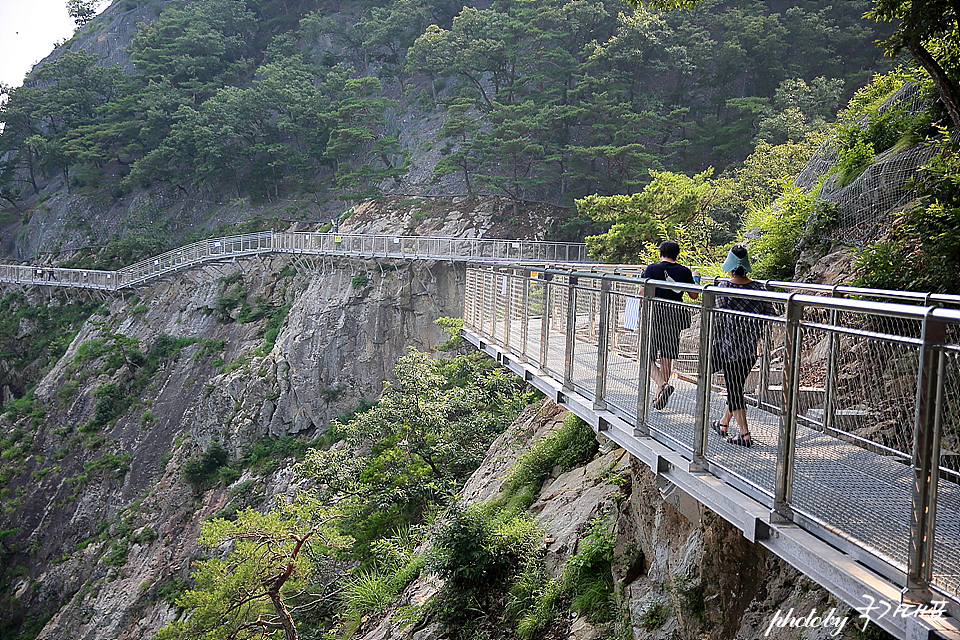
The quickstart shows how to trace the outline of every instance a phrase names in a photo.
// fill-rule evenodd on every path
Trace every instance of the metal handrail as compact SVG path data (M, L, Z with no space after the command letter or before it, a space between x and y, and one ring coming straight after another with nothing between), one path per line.
M464 307L464 330L478 337L477 344L490 344L558 384L565 394L574 393L632 425L636 434L648 435L690 458L692 467L713 472L770 505L772 516L801 526L839 546L850 545L874 558L902 581L910 597L929 602L932 592L944 593L960 604L960 543L945 533L960 522L959 473L941 465L941 435L949 418L951 432L960 430L955 407L960 406L960 344L960 310L939 307L954 297L887 292L883 301L858 299L868 290L769 281L762 291L641 279L638 273L617 273L601 265L539 268L531 265L469 264ZM749 317L784 336L773 341L765 336L753 412L772 411L772 436L777 442L776 464L766 485L754 461L741 468L717 457L709 449L712 382L710 356L717 329L715 318ZM910 528L889 550L845 520L846 514L812 510L808 475L797 502L797 451L815 441L828 459L868 460L897 483L888 489L909 516ZM653 308L676 304L699 317L699 338L695 342L697 373L683 374L695 393L695 406L689 414L692 431L676 431L677 424L665 428L662 415L649 408L646 393ZM863 390L877 396L858 398L858 402L887 406L892 398L912 397L913 434L896 446L838 426L838 403L856 395L847 382L852 370L888 367L898 387L875 376L885 387ZM822 418L808 416L803 399L813 357L826 365L817 376L825 384ZM787 312L775 317L732 311L715 306L718 297L766 301ZM652 296L657 286L699 295L699 303L676 303ZM770 381L775 351L783 381ZM938 477L950 483L950 492L936 492ZM862 352L875 360L848 362ZM802 290L831 291L831 296L807 294ZM836 473L848 473L850 462L843 462ZM950 524L935 525L938 511ZM803 466L809 463L811 452L803 449ZM910 407L888 409L899 416ZM842 372L843 357L848 360L847 373ZM626 343L632 355L623 356ZM829 449L842 447L843 455Z
M900 301L927 306L944 306L960 308L960 295L928 292L919 292L857 287L849 285L832 285L816 283L757 279L767 290L774 291L780 290L789 292L798 291L815 291L827 295L838 297L855 297L881 300ZM611 264L598 264L589 266L586 270L595 273L605 273L635 278L639 278L645 267L641 265ZM725 277L702 276L702 283L706 284L711 283L715 284Z

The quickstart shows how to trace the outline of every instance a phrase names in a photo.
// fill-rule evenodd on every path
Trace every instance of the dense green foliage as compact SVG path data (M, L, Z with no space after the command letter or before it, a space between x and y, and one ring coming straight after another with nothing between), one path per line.
M877 25L860 18L870 4L861 0L841 3L809 2L789 7L749 0L734 3L711 0L688 12L633 11L613 0L576 2L513 0L464 6L444 0L378 0L371 2L202 0L168 3L152 22L141 24L128 50L137 73L127 76L85 51L66 51L37 70L34 83L12 90L1 110L0 156L9 151L0 182L0 196L13 202L40 190L50 175L61 174L72 190L98 197L117 197L140 185L161 181L190 190L213 187L261 199L331 190L339 197L375 196L386 179L399 180L408 171L410 150L401 146L398 114L413 108L443 113L438 174L457 173L470 193L477 185L513 197L551 194L551 198L636 192L649 181L648 170L701 171L711 165L721 169L744 158L755 136L781 143L796 131L829 119L843 86L855 87L878 68Z
M807 130L801 139L776 145L761 140L739 168L720 177L713 178L708 171L691 177L670 172L651 172L653 179L640 193L629 196L589 196L576 202L580 214L596 220L613 222L604 233L587 237L587 245L592 257L601 261L632 264L652 263L658 260L657 245L668 238L678 241L682 250L680 261L700 266L710 275L720 275L719 266L729 245L744 228L790 235L795 241L812 210L796 210L790 221L794 226L784 229L782 216L770 214L774 205L794 191L787 184L804 165L826 136L824 131ZM789 241L763 237L750 243L762 254L771 253L763 243L779 248L789 244L789 249L767 260L788 266L781 270L792 273L795 247Z
M386 386L378 404L344 424L335 422L335 430L344 437L347 447L324 451L318 450L309 453L303 467L339 504L346 515L342 523L343 531L355 538L358 558L368 557L370 546L380 538L407 525L416 523L454 496L467 476L479 465L490 443L511 421L528 399L521 382L476 353L438 360L411 348L396 366L396 383Z
M422 615L439 618L453 638L489 637L530 638L541 636L564 611L573 611L594 623L618 621L611 567L614 543L612 522L602 519L595 519L557 576L551 577L545 566L544 531L526 511L548 476L557 470L566 471L588 463L598 451L596 437L589 425L570 414L561 428L547 435L518 459L498 495L489 501L464 509L452 509L447 513L434 537L430 568L446 581L435 599Z

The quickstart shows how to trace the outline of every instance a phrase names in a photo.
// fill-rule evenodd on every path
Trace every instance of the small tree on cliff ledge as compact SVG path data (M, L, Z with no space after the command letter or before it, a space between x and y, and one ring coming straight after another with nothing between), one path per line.
M332 593L332 580L321 579L318 562L330 548L344 545L346 541L334 531L333 522L338 516L309 500L303 498L292 504L282 504L267 513L260 513L250 509L240 512L235 521L217 519L203 524L198 541L212 550L214 557L198 562L194 574L195 588L187 591L176 601L185 611L186 617L163 628L157 635L157 640L241 640L251 638L297 640L298 636L294 618L294 614L320 607Z

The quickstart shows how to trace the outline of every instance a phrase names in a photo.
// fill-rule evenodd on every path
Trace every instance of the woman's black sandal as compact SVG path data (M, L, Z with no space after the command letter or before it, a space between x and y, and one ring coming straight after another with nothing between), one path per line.
M712 420L711 425L713 431L722 437L726 438L728 435L728 429L729 425L721 423L719 420Z
M731 437L727 438L727 442L733 444L745 447L753 447L753 441L750 433L742 433L735 437Z

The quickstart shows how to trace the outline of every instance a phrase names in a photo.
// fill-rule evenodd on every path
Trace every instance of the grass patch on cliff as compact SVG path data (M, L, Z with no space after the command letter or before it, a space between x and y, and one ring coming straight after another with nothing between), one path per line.
M183 466L183 479L197 489L202 489L210 485L218 476L222 468L227 468L229 463L229 453L221 443L213 443L209 448L188 460Z
M592 427L570 412L560 428L538 441L532 449L521 455L504 484L500 494L490 506L491 509L506 510L524 510L532 504L543 482L555 468L565 472L589 462L595 455L599 447Z
M266 355L270 353L274 347L280 330L288 315L292 304L288 303L278 307L270 306L264 313L267 320L263 329L264 344L259 351L261 355Z
M159 334L146 354L141 351L138 340L117 333L81 344L68 371L78 378L85 377L82 364L92 361L99 361L99 365L93 371L87 370L86 375L115 375L123 369L123 374L114 381L100 386L92 394L97 401L93 416L78 430L87 436L86 443L90 446L97 446L101 440L95 436L104 428L112 424L136 403L139 395L165 363L179 356L184 347L198 342L198 338L190 337L175 338L166 334Z

